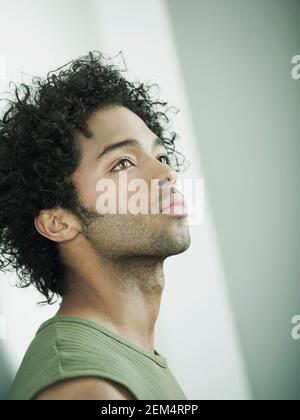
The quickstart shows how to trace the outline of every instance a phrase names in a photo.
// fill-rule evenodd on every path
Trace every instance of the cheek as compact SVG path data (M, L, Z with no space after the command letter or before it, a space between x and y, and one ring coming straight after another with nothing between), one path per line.
M137 180L135 179L121 180L116 177L116 179L108 179L104 180L102 179L97 183L96 192L96 198L95 207L98 213L102 215L107 214L137 214L137 210L148 213L149 205L151 198L150 190L148 184L144 181ZM94 197L93 191L90 191L89 198Z
M120 186L117 178L106 178L102 177L95 181L94 182L94 188L89 187L88 194L88 198L92 203L93 206L99 214L103 215L108 214L116 214L119 212L119 208L127 208L127 196L126 198L127 185Z
M140 211L145 214L151 211L151 207L158 213L159 204L158 204L160 196L155 185L151 185L151 179L149 182L142 178L137 178L130 174L124 172L110 178L100 177L81 184L81 190L85 205L92 207L101 215L108 214L136 214Z
M96 203L99 193L96 189L97 179L88 175L81 173L75 173L73 179L73 181L77 189L80 200L85 207L96 209Z

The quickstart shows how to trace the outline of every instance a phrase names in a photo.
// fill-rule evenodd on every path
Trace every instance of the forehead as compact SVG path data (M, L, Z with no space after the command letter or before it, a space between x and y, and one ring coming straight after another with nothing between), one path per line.
M96 111L87 119L87 124L92 133L92 137L87 139L80 131L75 137L75 144L80 147L81 151L85 151L95 149L103 148L109 144L122 140L125 138L133 138L140 139L140 141L153 141L154 134L139 116L125 107L115 105L111 105Z

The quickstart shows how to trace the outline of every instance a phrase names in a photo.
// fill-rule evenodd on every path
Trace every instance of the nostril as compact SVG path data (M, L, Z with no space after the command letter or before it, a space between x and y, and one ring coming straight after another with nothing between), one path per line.
M159 179L158 184L159 187L163 187L172 185L176 183L176 178L170 177L171 178L167 178Z
M166 179L160 179L158 182L158 186L161 187L163 187L166 182L168 182L168 180Z

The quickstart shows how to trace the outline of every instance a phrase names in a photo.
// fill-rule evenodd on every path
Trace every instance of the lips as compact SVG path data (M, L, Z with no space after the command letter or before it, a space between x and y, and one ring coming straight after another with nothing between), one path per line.
M167 209L172 209L176 207L179 207L184 208L185 206L185 205L184 201L177 201L179 200L175 201L169 205L166 206L162 208L162 211L169 210Z
M173 214L176 210L176 213L183 214L181 213L186 213L186 208L185 201L182 195L182 194L177 193L175 194L171 194L173 195L167 197L162 200L162 204L161 213L165 212ZM165 200L169 199L168 200L168 201Z

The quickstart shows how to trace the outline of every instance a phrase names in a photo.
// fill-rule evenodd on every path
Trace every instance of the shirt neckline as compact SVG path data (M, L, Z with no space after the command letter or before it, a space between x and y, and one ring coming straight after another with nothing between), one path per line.
M43 328L54 322L73 322L81 324L95 329L107 335L138 352L151 359L162 367L167 368L167 359L159 353L154 348L155 354L151 352L145 350L139 346L135 344L129 340L121 336L110 329L95 321L80 316L70 315L56 315L41 324L41 325L37 331L37 335Z

